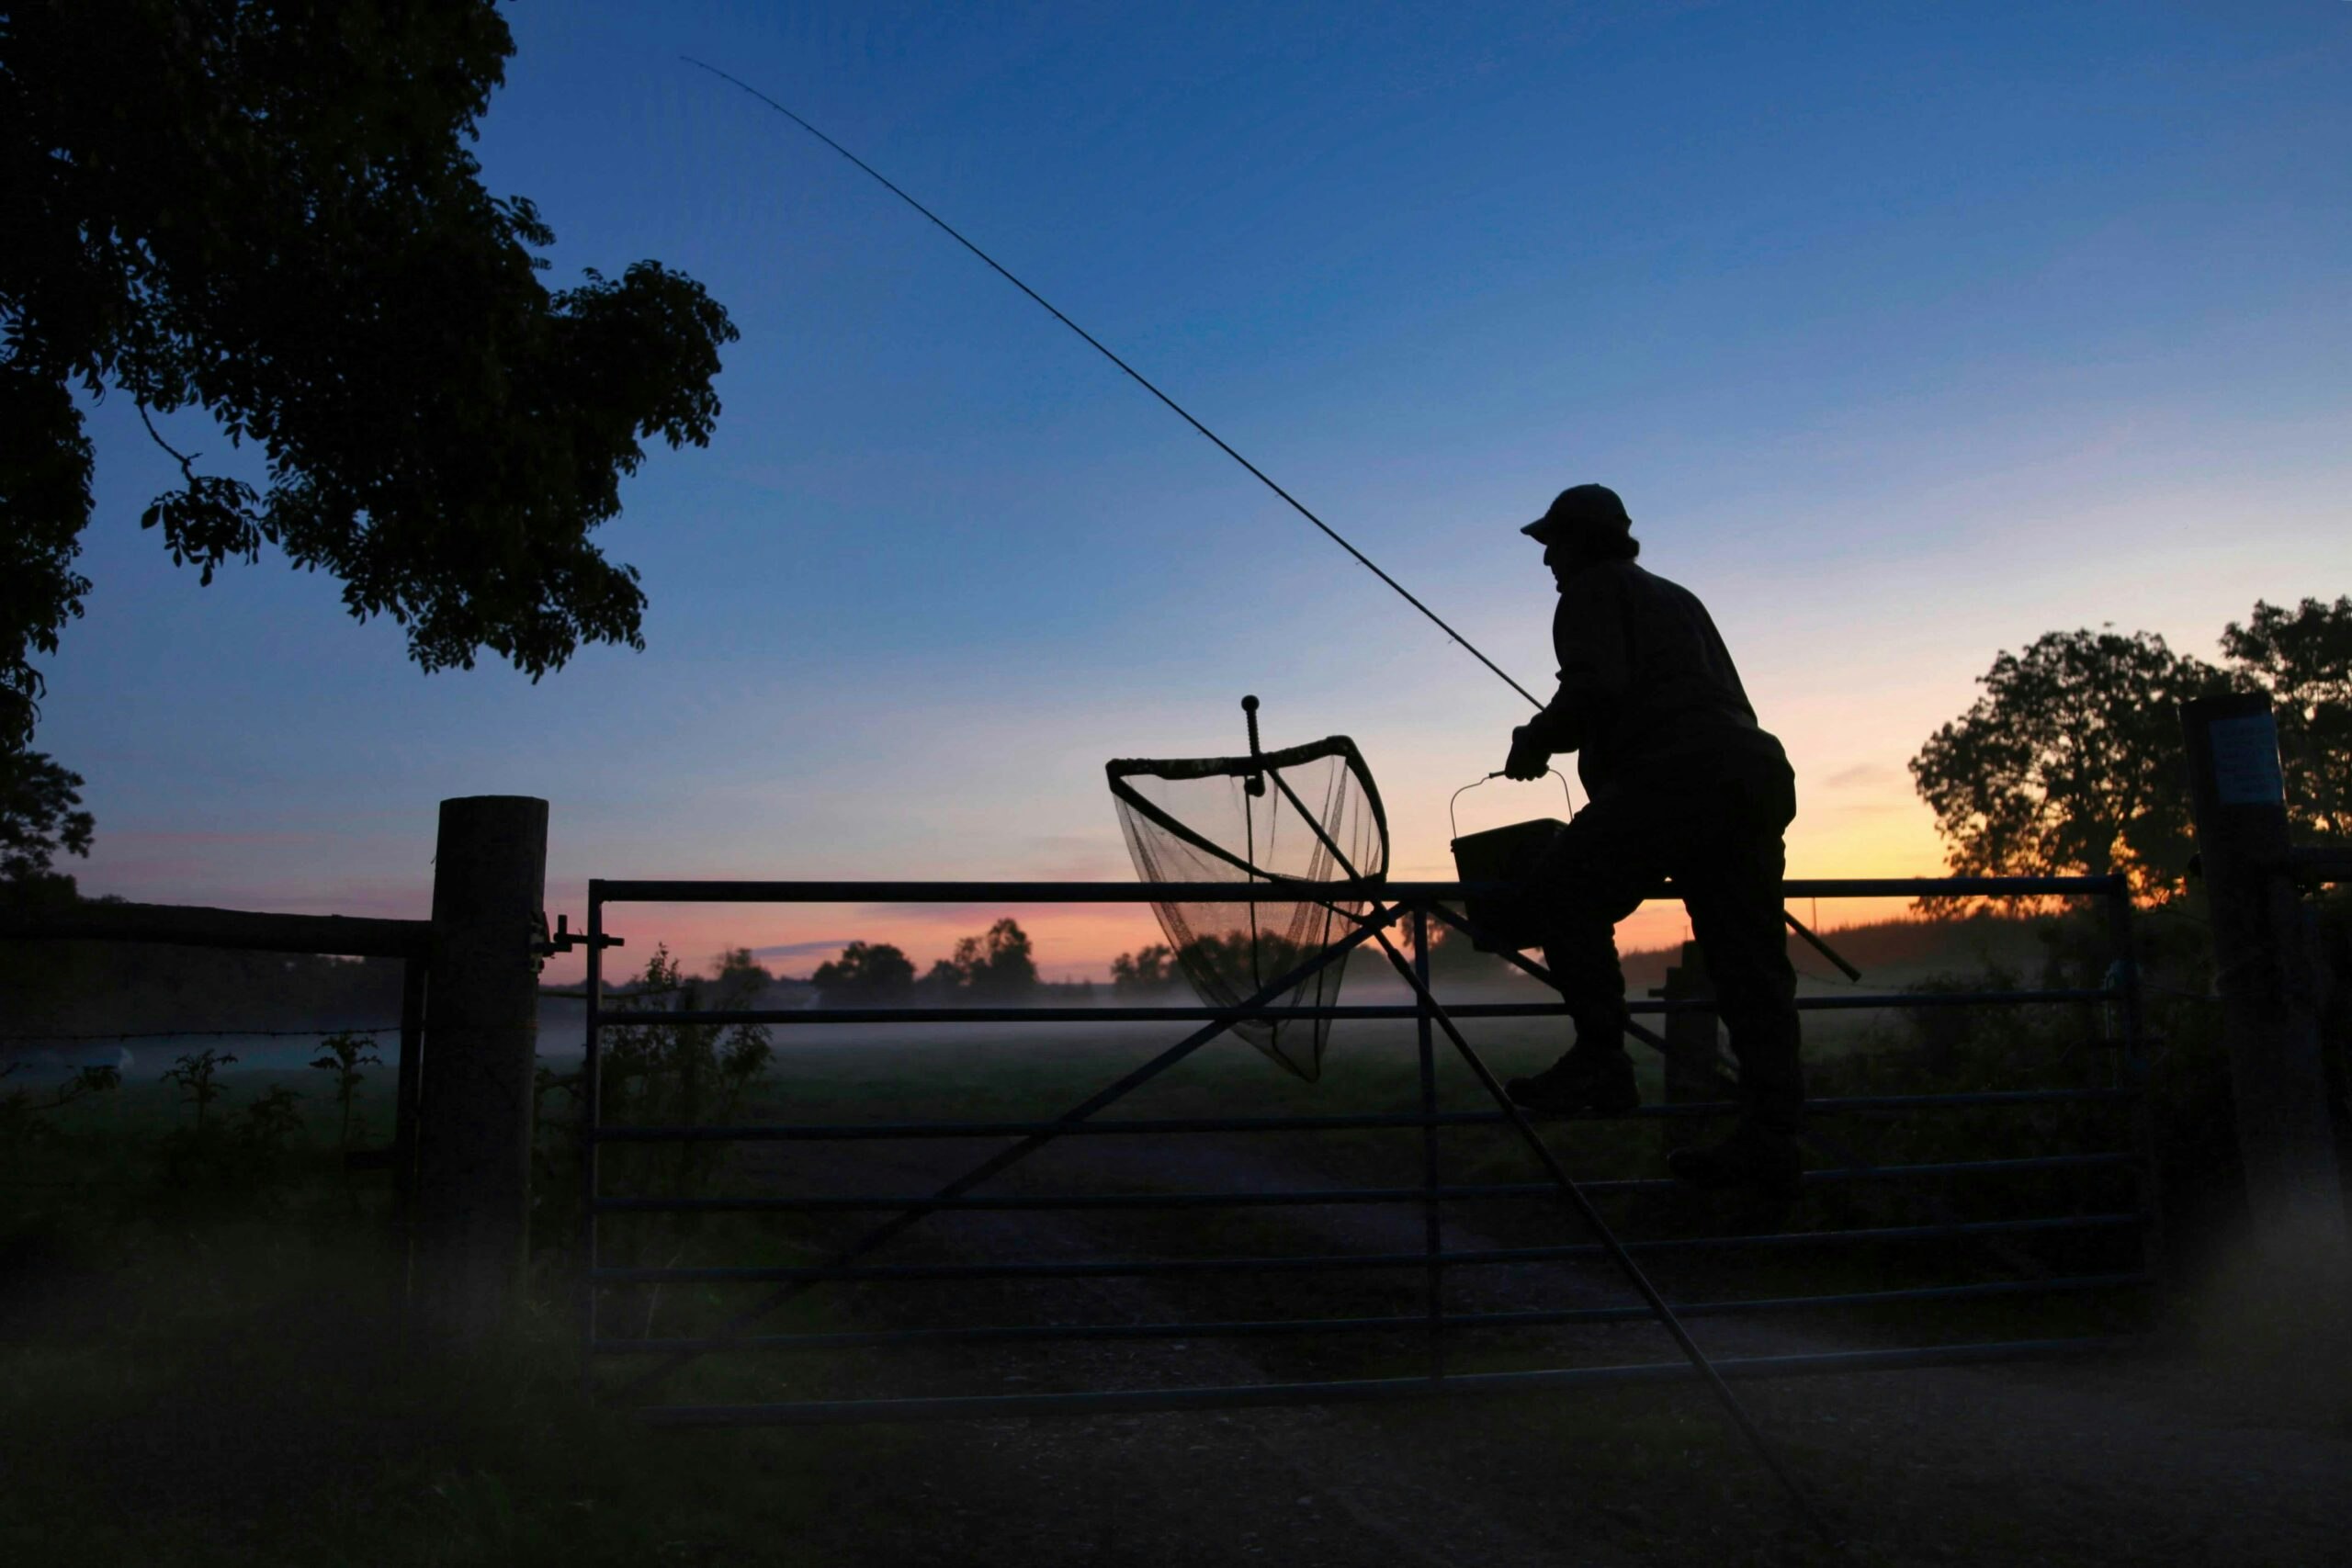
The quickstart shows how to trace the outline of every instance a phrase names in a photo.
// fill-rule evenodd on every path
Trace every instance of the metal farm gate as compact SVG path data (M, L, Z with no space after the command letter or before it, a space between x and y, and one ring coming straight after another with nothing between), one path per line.
M1781 1216L1722 1229L1722 1213L1645 1175L1571 1179L1559 1161L1633 1124L1668 1139L1735 1111L1703 996L1631 1000L1667 1027L1633 1032L1669 1058L1668 1098L1618 1120L1528 1123L1461 1030L1480 1021L1565 1018L1558 999L1443 1001L1430 981L1431 931L1462 927L1462 883L1329 884L1328 893L1369 904L1351 932L1238 1008L1112 1005L622 1012L601 966L612 906L638 904L1109 905L1191 897L1295 898L1294 886L1203 887L1097 883L590 882L583 1082L585 1332L591 1385L661 1424L802 1423L1385 1399L1705 1377L1716 1381L2035 1358L2124 1344L2095 1302L2130 1300L2155 1281L2155 1194L2128 895L2120 877L1791 880L1786 897L2069 898L2103 904L2114 960L2097 988L1801 995L1805 1011L1961 1009L1953 1022L2054 1006L2077 1025L2060 1077L1946 1092L1832 1093L1811 1101L1804 1208L1836 1210L1846 1223L1795 1229ZM972 1034L964 1053L1010 1075L1056 1049L1057 1030L1167 1024L1177 1037L1057 1114L879 1120L871 1100L801 1120L792 1085L808 1052L855 1052L802 1032L847 1023ZM1122 1115L1120 1105L1251 1015L1411 1023L1415 1072L1395 1059L1398 1102L1328 1113ZM604 1118L602 1034L620 1025L765 1026L776 1031L782 1117L717 1126L611 1125ZM1240 1182L1169 1187L1159 1166L1112 1190L1039 1190L1001 1179L1055 1147L1147 1148L1180 1175L1186 1139L1262 1149L1271 1136L1394 1140L1375 1179L1340 1186ZM800 1158L824 1190L670 1193L607 1190L599 1167L715 1143L733 1150L732 1179L759 1175L762 1154ZM1026 1225L1075 1215L1090 1224L1205 1224L1206 1253L1023 1256ZM1367 950L1408 998L1309 1010L1276 1008L1299 976ZM1301 1252L1234 1246L1304 1212L1379 1217L1408 1238ZM1251 1379L1209 1348L1239 1342L1388 1346L1383 1355L1332 1376L1324 1350ZM726 1221L747 1257L620 1247L614 1231L648 1216L676 1225ZM1859 1133L1932 1138L1956 1121L1972 1129L1940 1157L1874 1165L1851 1146ZM1594 1260L1614 1265L1637 1299L1528 1298ZM854 1177L895 1150L946 1158L917 1190L876 1190ZM1161 1296L1104 1302L1108 1289L1180 1292L1216 1281L1213 1316L1151 1317ZM1623 1359L1605 1325L1654 1323L1673 1334L1683 1358ZM1867 1324L1862 1340L1759 1339L1758 1325L1809 1317ZM968 1216L995 1227L958 1254L908 1256L936 1225ZM1056 1359L969 1387L981 1348ZM757 1227L808 1224L853 1216L851 1235L767 1244ZM1443 1105L1438 1072L1457 1060L1484 1090L1467 1108ZM1699 1293L1666 1300L1641 1267L1703 1269ZM1719 1343L1711 1364L1687 1339L1681 1319L1724 1320ZM1516 1365L1490 1347L1528 1328L1549 1335ZM1518 1234L1461 1239L1472 1205ZM658 1334L654 1301L693 1309L684 1327ZM1370 1277L1386 1287L1333 1303L1322 1292ZM1977 1201L1990 1190L2028 1193L2027 1212ZM1475 1287L1504 1274L1519 1282L1508 1299ZM1630 1205L1612 1226L1596 1212L1600 1200ZM888 1304L929 1292L911 1318ZM1012 1320L971 1320L1010 1302Z

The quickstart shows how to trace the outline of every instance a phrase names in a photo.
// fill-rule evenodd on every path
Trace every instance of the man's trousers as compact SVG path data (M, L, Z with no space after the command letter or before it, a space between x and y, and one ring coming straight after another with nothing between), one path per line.
M1669 879L1687 908L1740 1069L1741 1096L1747 1114L1763 1129L1793 1133L1802 1118L1804 1097L1794 970L1787 955L1781 885L1785 865L1783 831L1794 815L1793 776L1785 761L1770 754L1720 756L1626 780L1577 814L1537 863L1526 885L1550 934L1544 953L1577 1027L1577 1052L1623 1050L1627 1016L1613 927Z

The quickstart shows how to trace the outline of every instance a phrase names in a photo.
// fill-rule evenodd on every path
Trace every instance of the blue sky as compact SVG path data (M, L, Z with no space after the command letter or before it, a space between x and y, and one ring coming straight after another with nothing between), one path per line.
M351 623L331 581L268 559L199 588L135 522L173 472L119 400L93 412L102 468L84 566L97 588L53 664L40 745L85 774L100 829L86 889L236 907L423 913L435 801L450 794L527 792L552 801L551 899L574 910L588 875L1126 875L1100 765L1108 756L1231 750L1243 691L1264 699L1269 742L1352 733L1390 796L1399 871L1444 870L1447 793L1494 766L1523 704L1226 459L978 264L789 123L676 58L692 53L746 77L856 149L1166 387L1533 688L1548 682L1548 581L1514 527L1566 483L1601 479L1625 494L1649 565L1702 592L1801 772L1795 874L1932 872L1938 847L1901 766L2002 648L2076 625L2148 627L2199 653L2255 602L2352 592L2351 5L2277 5L1080 7L561 4L512 7L519 50L480 143L489 186L533 197L559 234L552 280L652 256L700 277L735 316L715 442L650 460L601 543L645 573L648 651L591 650L537 687L504 669L418 675L391 625ZM927 958L989 911L953 911L933 932L876 911L644 912L687 953L888 933ZM1129 928L1033 919L1048 968L1095 973ZM1464 801L1464 829L1534 808L1498 786ZM174 440L239 462L187 415Z

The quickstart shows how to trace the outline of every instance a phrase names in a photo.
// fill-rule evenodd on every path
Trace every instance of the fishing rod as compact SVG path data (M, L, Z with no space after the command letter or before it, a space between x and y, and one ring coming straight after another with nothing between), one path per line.
M795 123L885 187L995 271L1183 420L1379 579L1532 706L1541 710L1544 704L1410 592L1289 492L1144 375L939 216L829 135L769 96L726 71L687 55L680 57L684 62L729 83ZM1784 908L1785 923L1852 978L1859 980L1860 973Z
M1297 499L1153 382L937 214L822 130L768 95L726 71L689 56L680 56L684 62L728 82L789 119L858 168L933 223L1077 335L1241 467L1431 622L1532 705L1541 710L1544 705L1422 602Z

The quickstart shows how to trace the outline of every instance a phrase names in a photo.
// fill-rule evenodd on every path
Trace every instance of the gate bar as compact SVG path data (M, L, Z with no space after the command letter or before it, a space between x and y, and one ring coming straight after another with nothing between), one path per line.
M913 1263L883 1265L616 1266L596 1269L592 1277L610 1283L727 1283L986 1280L1029 1278L1132 1278L1226 1273L1313 1273L1426 1267L1429 1255L1417 1252L978 1263ZM1437 1255L1450 1267L1499 1266L1617 1256L1617 1252L1672 1253L1851 1246L2077 1230L2135 1228L2143 1222L2136 1212L1907 1226L1870 1227L1696 1237L1647 1238L1609 1246L1598 1242L1446 1252Z
M1066 1127L1080 1126L1088 1117L1146 1083L1232 1028L1234 1020L1209 1023L1091 1096L1055 1122L992 1156L940 1190L934 1196L954 1199L1046 1145ZM1379 933L1380 925L1396 918L1395 908L1375 905L1352 934L1329 945L1252 996L1244 1005L1261 1004L1296 987ZM917 1224L932 1211L927 1205L909 1210L872 1230L835 1257L842 1265L878 1247ZM724 1325L724 1333L735 1333L789 1303L808 1289L812 1280L797 1280ZM629 1380L612 1393L627 1393L669 1373L689 1359L681 1355ZM595 883L592 883L592 919L595 908Z
M1675 1361L1586 1368L1453 1374L1441 1384L1418 1377L1136 1391L797 1402L780 1404L650 1407L638 1413L650 1423L669 1426L838 1425L919 1419L1133 1412L1316 1403L1351 1403L1425 1397L1441 1392L1487 1394L1519 1393L1575 1385L1629 1385L1687 1381L1697 1375L1688 1362ZM2127 1353L2145 1347L2144 1335L2066 1339L1995 1341L1949 1346L1733 1359L1713 1362L1715 1371L1731 1381Z
M1303 887L1312 887L1315 901L1379 903L1450 899L1511 890L1506 882L1374 881L1145 884L1133 881L976 882L809 880L806 881L609 879L598 881L607 903L1149 903L1159 901L1297 902ZM2117 876L1962 876L1959 877L1783 879L1784 897L1929 897L2092 896L2111 893L2123 882ZM1671 882L1661 882L1652 898L1667 901L1679 897Z
M1401 1332L1424 1327L1429 1320L1419 1314L1345 1318L1171 1322L1137 1324L1011 1325L955 1328L846 1331L735 1337L686 1337L600 1341L591 1348L596 1353L638 1354L676 1351L780 1353L865 1348L903 1344L1259 1337L1297 1333ZM2141 1272L1918 1287L1815 1296L1737 1299L1674 1304L1678 1314L1687 1316L1731 1315L2109 1291L2153 1286L2156 1277ZM1447 1314L1438 1320L1442 1326L1508 1329L1647 1320L1651 1314L1645 1305Z
M1797 1135L1807 1144L1849 1169L1864 1174L1876 1168L1863 1155L1814 1124L1801 1125ZM1995 1238L1986 1242L1987 1250L2006 1266L2021 1274L2046 1277L2049 1270L2038 1261ZM1627 1031L1663 1055L1670 1055L1673 1049L1665 1038L1627 1018ZM1720 1086L1738 1092L1738 1080L1717 1060L1703 1065L1705 1072ZM1953 1223L1957 1213L1942 1197L1931 1190L1925 1194L1927 1204L1939 1221ZM1504 954L1511 963L1550 985L1556 985L1548 971L1526 959L1522 953ZM1439 914L1468 933L1468 922L1439 905ZM2103 879L2112 895L2128 886L2120 876ZM1949 1104L1963 1102L1965 1096L1919 1097ZM1807 1101L1808 1111L1817 1102Z
M815 1008L750 1010L607 1010L606 1021L683 1026L1018 1023L1169 1023L1206 1021L1406 1021L1417 1016L1412 1005L1371 1003L1251 1009L1199 1005L1122 1006L1080 1003L1052 1006ZM1850 1010L2087 1004L2120 1001L2124 993L2109 987L1967 993L1866 993L1799 997L1793 1004L1801 1010ZM1473 1019L1566 1016L1561 1002L1464 1003L1447 1010L1455 1017ZM1701 1010L1691 1003L1628 998L1627 1011L1663 1014Z
M1025 1136L1132 1135L1155 1134L1317 1132L1420 1127L1431 1122L1440 1126L1502 1125L1508 1119L1494 1111L1441 1111L1431 1118L1410 1112L1283 1117L1168 1117L1071 1124L1046 1121L771 1123L732 1125L626 1126L600 1129L597 1141L641 1143L690 1142L837 1141ZM1894 1110L1992 1109L2061 1103L2131 1103L2144 1099L2144 1090L2134 1086L2075 1089L1979 1091L1961 1094L1860 1096L1808 1100L1809 1114L1869 1113ZM1739 1106L1727 1101L1640 1106L1615 1120L1709 1117L1735 1113ZM1853 1167L1863 1173L1879 1168L1857 1160Z
M597 1200L600 1213L827 1213L894 1212L928 1203L940 1212L1002 1212L1312 1206L1498 1200L1557 1195L1551 1182L1497 1183L1380 1189L1331 1189L963 1197L942 1200L917 1194L791 1197L621 1197ZM1877 1179L1918 1179L2130 1167L2140 1157L2132 1151L2111 1151L1963 1162L1939 1162L1858 1170L1837 1168L1808 1171L1803 1177L1807 1185ZM1579 1183L1587 1192L1617 1195L1666 1192L1679 1185L1668 1178L1593 1179Z

